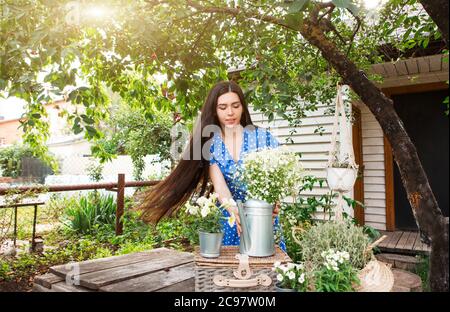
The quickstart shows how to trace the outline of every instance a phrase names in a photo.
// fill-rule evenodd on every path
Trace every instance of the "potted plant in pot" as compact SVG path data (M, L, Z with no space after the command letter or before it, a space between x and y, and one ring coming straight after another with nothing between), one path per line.
M327 167L327 182L330 189L335 191L342 192L346 192L352 189L357 177L357 168L350 160L348 156L341 160L340 160L335 156L331 166Z
M280 202L283 198L290 195L295 197L300 185L303 171L298 155L289 151L286 147L280 147L273 149L266 149L253 152L246 154L243 159L243 165L238 169L236 179L245 185L247 196L245 203L238 205L242 231L240 242L240 252L254 257L264 257L273 255L275 252L275 247L273 233L273 211L275 204Z
M329 250L321 252L321 257L323 258L323 262L319 269L314 273L314 290L320 292L353 292L360 283L358 276L358 270L350 263L350 254L346 251L337 251L331 248Z
M189 203L186 204L186 212L194 217L194 222L199 231L200 255L204 257L211 258L219 257L221 244L222 244L223 234L220 220L226 218L231 228L235 223L235 218L234 214L227 218L224 217L221 208L228 208L236 205L233 199L224 199L222 205L217 205L218 196L215 192L208 196L210 197L205 196L199 197L193 204Z
M304 292L308 290L309 279L308 279L304 264L300 263L288 263L284 265L281 265L280 262L275 262L272 270L277 273L277 282L275 285L275 290L278 292Z

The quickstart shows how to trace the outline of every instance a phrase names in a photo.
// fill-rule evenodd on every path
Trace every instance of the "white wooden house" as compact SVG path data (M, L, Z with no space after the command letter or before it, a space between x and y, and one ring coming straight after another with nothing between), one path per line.
M448 138L448 116L445 115L442 102L448 90L447 80L449 75L448 62L443 61L443 55L433 55L372 65L372 70L385 78L379 86L385 94L392 98L397 110L418 150L431 184L442 210L448 217L448 189L449 185L448 168L449 143ZM364 203L365 209L355 209L355 216L360 223L369 225L380 230L414 230L415 226L410 206L406 199L396 167L394 163L390 146L384 135L378 122L366 106L360 102L355 102L352 107L357 119L352 126L352 138L357 162L363 170L363 176L357 180L351 196ZM298 131L291 136L293 143L286 143L293 151L302 153L302 160L304 167L317 177L326 178L325 166L330 145L333 117L325 113L328 107L323 105L303 119L300 127L294 128ZM271 132L283 143L292 130L287 121L277 117L269 123L267 118L250 107L253 122L258 125L270 128ZM324 194L327 190L317 188L304 196ZM313 131L320 125L325 130L321 135Z

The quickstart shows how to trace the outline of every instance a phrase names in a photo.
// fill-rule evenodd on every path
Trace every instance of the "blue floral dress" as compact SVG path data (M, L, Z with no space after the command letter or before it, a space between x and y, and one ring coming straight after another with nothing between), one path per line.
M248 126L244 128L243 135L243 143L242 143L238 162L235 161L228 150L219 133L215 133L212 139L212 143L210 149L211 154L210 165L217 164L219 167L225 179L227 185L235 201L240 200L245 203L246 197L246 186L234 179L234 175L243 162L243 154L266 148L275 148L279 146L279 143L268 130L261 128ZM225 218L222 223L224 234L222 245L239 245L240 240L238 235L236 226L230 227ZM279 247L286 252L286 248L284 240L281 234L281 229L278 216L276 216L274 224L274 235L280 238ZM230 215L226 209L222 209L224 216L229 217Z

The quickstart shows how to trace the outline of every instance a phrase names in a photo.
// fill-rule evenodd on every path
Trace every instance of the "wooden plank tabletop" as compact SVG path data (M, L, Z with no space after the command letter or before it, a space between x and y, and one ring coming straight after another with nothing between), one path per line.
M153 250L80 262L51 267L49 273L36 277L34 290L41 291L46 288L50 291L80 292L97 291L109 292L124 291L136 292L161 291L194 291L194 277L195 273L194 264L194 255L191 253L178 251L165 248L159 248ZM71 277L76 274L76 285L66 284L66 279Z
M193 262L193 257L190 253L189 255L178 255L175 257L170 257L156 258L145 261L98 271L80 275L80 285L87 288L97 290L101 287L111 284L120 282L154 272L166 269L191 262Z
M127 279L121 282L108 285L99 288L99 291L110 292L153 292L175 284L181 283L194 278L195 276L194 262L189 263L174 267L167 270L160 271L131 279ZM184 291L190 291L185 288Z
M76 263L79 270L80 275L92 272L118 267L129 264L138 263L144 261L166 256L167 255L174 254L174 252L166 248L159 248L153 250L122 255L118 256L114 256L98 259L89 260L81 262ZM54 274L59 276L64 277L70 272L74 272L74 263L70 263L56 266L50 268L50 272Z

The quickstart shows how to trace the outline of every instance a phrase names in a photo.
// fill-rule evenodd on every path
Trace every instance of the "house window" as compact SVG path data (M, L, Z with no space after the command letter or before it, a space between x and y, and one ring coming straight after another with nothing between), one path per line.
M0 137L0 146L5 145L6 145L6 138L4 137Z

